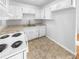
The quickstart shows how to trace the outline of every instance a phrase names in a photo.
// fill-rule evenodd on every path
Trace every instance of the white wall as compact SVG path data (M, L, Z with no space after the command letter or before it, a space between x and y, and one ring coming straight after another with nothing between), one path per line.
M75 25L76 25L76 21L75 20L76 20L76 12L75 9L65 9L65 10L61 10L62 11L52 12L52 17L54 21L51 22L47 22L49 31L50 30L47 34L48 37L52 38L51 40L53 40L60 44L61 46L65 47L67 50L69 50L70 52L75 53ZM51 32L50 31L51 31ZM50 33L49 33L50 32Z
M76 10L77 20L77 33L79 33L79 0L77 0L77 6Z

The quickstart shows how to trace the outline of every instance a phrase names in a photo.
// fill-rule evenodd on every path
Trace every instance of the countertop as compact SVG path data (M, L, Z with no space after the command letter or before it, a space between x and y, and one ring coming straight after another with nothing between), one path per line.
M26 28L23 26L10 26L6 27L0 31L0 35L10 33L17 32L23 30L23 28Z
M35 26L31 26L23 25L18 25L14 26L8 26L3 29L0 31L0 35L12 33L17 32L24 30L24 28L32 27L36 27ZM44 26L44 24L40 25L35 25L38 26Z

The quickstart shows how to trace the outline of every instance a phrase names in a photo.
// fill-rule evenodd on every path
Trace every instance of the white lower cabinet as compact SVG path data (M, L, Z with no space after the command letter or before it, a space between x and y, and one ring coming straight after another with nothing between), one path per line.
M34 39L38 37L38 33L36 29L31 29L29 32L29 40Z
M28 40L30 40L34 39L38 37L38 32L36 27L29 27L25 29L25 32L28 38Z
M9 6L9 12L11 15L10 14L9 19L22 19L22 7L14 6Z
M24 30L26 34L26 35L28 38L28 40L30 40L40 37L45 36L46 32L46 26L38 26L34 27L29 27Z
M25 59L24 56L24 52L17 54L9 58L6 59Z
M44 26L40 26L39 29L38 34L39 32L39 37L45 36L46 34L46 27Z

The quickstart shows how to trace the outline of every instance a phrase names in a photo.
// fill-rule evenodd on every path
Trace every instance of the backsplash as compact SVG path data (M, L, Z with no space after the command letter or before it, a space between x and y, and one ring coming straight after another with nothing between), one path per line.
M28 25L29 23L32 24L43 24L45 21L41 19L32 19L28 20L24 19L18 19L14 20L7 20L6 23L7 26L12 25Z
M21 25L21 20L7 20L6 23L7 26L12 25Z
M2 20L0 20L0 27L2 24Z

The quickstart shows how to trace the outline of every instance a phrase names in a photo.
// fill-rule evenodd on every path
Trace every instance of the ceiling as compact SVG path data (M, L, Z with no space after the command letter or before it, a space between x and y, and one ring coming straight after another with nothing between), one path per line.
M43 6L51 2L56 1L54 0L11 0L14 1L22 3L34 5L39 6Z

